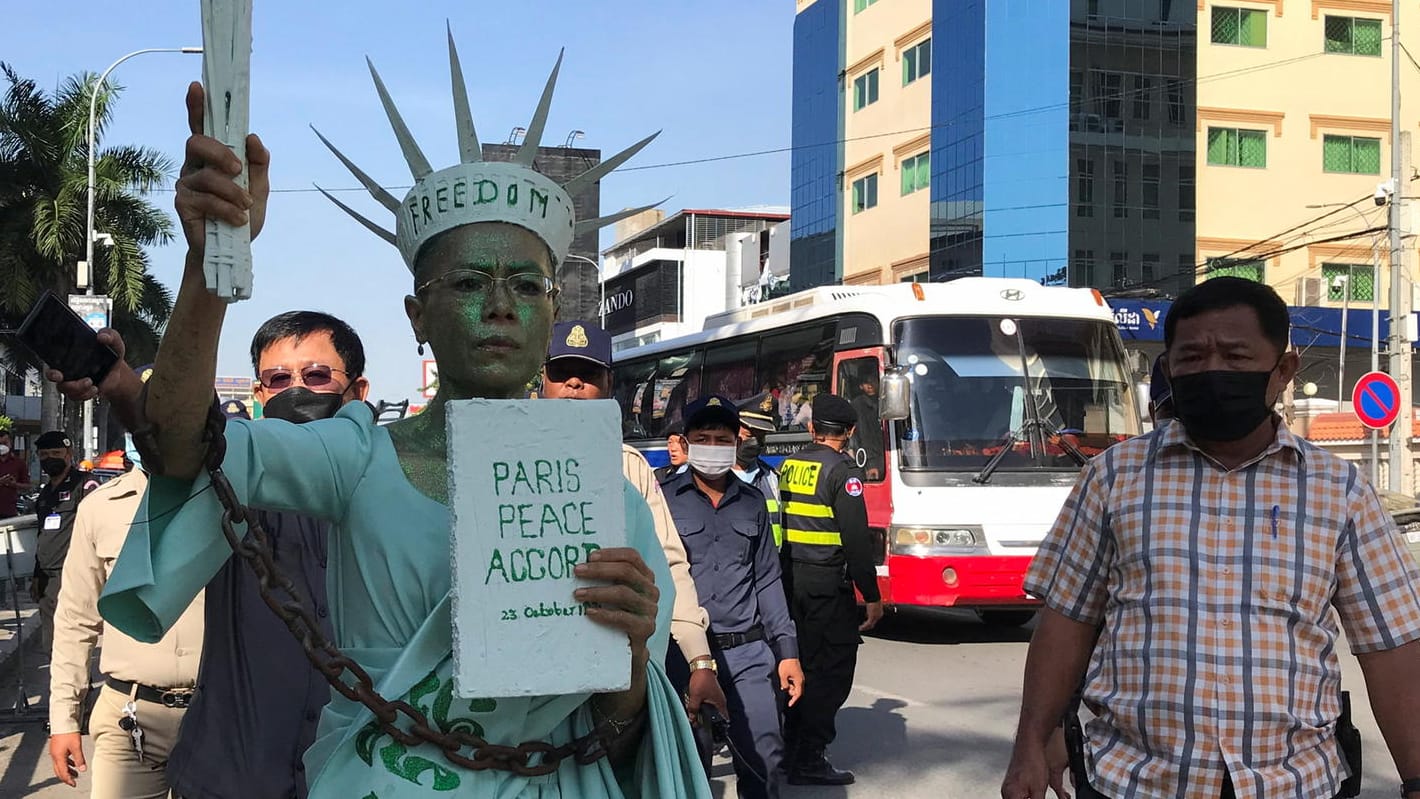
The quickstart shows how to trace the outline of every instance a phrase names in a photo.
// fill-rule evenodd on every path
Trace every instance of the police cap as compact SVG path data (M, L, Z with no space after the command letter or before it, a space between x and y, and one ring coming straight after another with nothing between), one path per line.
M718 426L723 426L733 431L738 431L741 423L740 415L734 402L725 397L717 395L710 395L697 400L686 409L685 416L684 432L688 433L694 430Z
M240 419L250 420L250 414L245 404L237 399L231 399L222 403L221 409L225 417L229 419L237 418Z
M72 445L71 439L62 431L48 431L39 436L34 443L37 450L60 449L69 449Z
M1172 401L1172 390L1165 368L1165 355L1159 355L1153 364L1149 387L1149 401L1152 408L1158 408Z
M771 392L764 392L740 403L739 408L740 424L753 431L762 432L775 432L777 428L775 411L777 407L776 399Z
M858 416L855 410L848 401L836 395L821 393L814 398L812 405L812 419L817 424L831 424L846 428L854 426L858 423Z

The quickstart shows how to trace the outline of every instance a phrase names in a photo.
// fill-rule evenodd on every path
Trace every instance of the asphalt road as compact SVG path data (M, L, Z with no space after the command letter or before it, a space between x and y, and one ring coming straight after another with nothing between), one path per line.
M840 736L830 753L836 765L857 772L858 784L845 788L786 788L787 797L930 797L934 799L989 799L998 795L1018 708L1020 683L1029 629L987 627L970 614L955 612L906 612L892 615L861 649L857 687L839 718ZM87 797L86 784L75 790L57 783L50 769L42 726L11 722L0 716L0 799ZM1396 795L1396 775L1373 720L1355 659L1342 655L1346 684L1356 701L1356 720L1364 736L1367 767L1363 799L1389 799ZM716 767L716 797L734 797L733 778L726 762ZM0 699L7 706L14 696L14 675L0 675ZM48 674L32 668L27 681L33 690Z

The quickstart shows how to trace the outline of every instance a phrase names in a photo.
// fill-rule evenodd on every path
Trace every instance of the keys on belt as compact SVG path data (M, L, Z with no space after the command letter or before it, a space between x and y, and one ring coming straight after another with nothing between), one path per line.
M128 701L122 709L122 715L118 721L118 727L130 735L140 763L144 761L143 739L144 732L137 720L137 707L135 701Z
M125 696L175 709L186 709L192 700L194 693L192 688L157 688L109 677L105 681L109 687Z
M721 650L726 650L764 639L763 627L757 626L748 631L739 633L710 634L709 639L712 647Z

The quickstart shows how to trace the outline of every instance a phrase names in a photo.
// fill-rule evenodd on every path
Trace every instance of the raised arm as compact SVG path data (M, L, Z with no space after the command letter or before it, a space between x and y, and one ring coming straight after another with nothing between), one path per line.
M113 369L97 387L87 379L59 383L60 390L71 399L84 400L102 396L112 402L121 421L129 430L143 430L148 419L156 423L158 458L144 452L146 461L163 464L164 475L189 480L199 473L206 449L202 436L212 398L218 343L227 303L207 290L203 269L207 217L216 217L235 225L250 224L253 241L263 227L269 190L269 154L256 135L248 136L249 192L232 180L241 170L240 160L220 141L202 134L204 94L200 83L190 84L186 99L190 129L181 176L176 185L175 206L188 246L183 275L176 302L160 345L144 408L139 406L142 387L131 369L123 366ZM123 342L112 330L101 331L99 339L123 356ZM58 373L48 372L49 379L59 381Z
M160 346L145 408L147 418L158 423L157 439L168 476L187 479L199 473L204 453L203 431L212 398L218 343L227 303L207 290L202 268L207 217L218 217L234 225L250 224L254 240L264 222L269 185L268 178L269 154L255 134L247 138L250 192L237 185L232 179L241 172L241 162L224 144L203 134L203 88L195 82L188 89L187 104L190 129L182 175L176 186L176 207L189 247L177 301Z

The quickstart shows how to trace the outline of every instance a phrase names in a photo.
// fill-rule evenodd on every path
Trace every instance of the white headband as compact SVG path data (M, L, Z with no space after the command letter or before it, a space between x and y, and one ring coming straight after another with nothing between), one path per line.
M450 29L448 39L455 116L461 163L435 172L408 129L372 63L367 59L374 84L416 183L400 202L316 131L316 135L382 205L396 216L394 233L367 218L318 186L325 196L375 234L398 248L411 272L421 246L440 234L464 225L482 222L503 222L521 226L542 238L558 264L565 259L575 235L600 228L654 207L656 203L589 220L577 221L571 197L629 160L660 133L656 132L562 185L533 169L562 60L560 53L521 146L512 162L484 162L472 118L461 66Z

